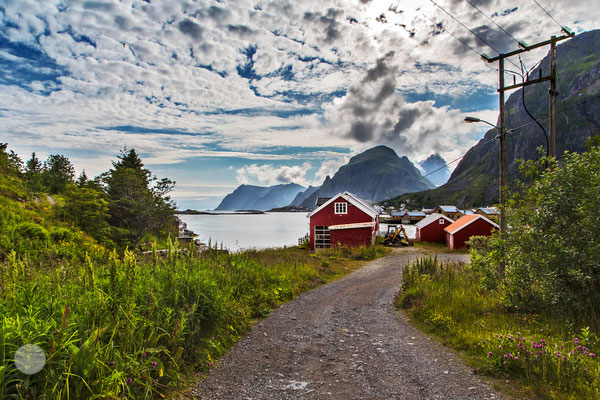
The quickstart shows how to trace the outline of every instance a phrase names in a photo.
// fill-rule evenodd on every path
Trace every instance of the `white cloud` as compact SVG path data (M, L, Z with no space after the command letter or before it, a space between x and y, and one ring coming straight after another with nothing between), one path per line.
M311 164L306 162L298 166L284 166L276 167L271 164L260 165L256 164L247 165L241 168L236 170L237 178L238 182L242 184L252 184L257 182L263 185L270 186L278 184L296 183L307 187L309 184L305 178L308 170L311 169Z

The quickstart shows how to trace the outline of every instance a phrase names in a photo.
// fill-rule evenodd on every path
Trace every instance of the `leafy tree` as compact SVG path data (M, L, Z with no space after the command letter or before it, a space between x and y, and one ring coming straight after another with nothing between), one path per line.
M15 152L11 150L9 154L7 151L8 143L0 143L0 170L2 173L14 176L18 176L21 174L23 167L23 163L19 156Z
M32 193L43 191L44 189L42 178L42 174L43 170L41 161L36 156L35 152L33 152L31 158L26 162L24 174L28 190Z
M522 164L521 169L531 181L522 189L521 193L512 197L507 211L509 231L504 240L497 237L490 239L487 259L499 262L504 248L506 263L506 275L502 285L508 305L537 312L543 309L562 312L581 320L600 314L600 211L600 146L590 141L590 151L583 153L565 153L561 161L544 157L537 161L528 161Z
M60 155L50 155L46 161L43 176L45 184L49 189L50 193L60 193L65 191L68 184L74 182L75 173L74 168L67 157Z
M113 225L126 229L128 233L128 240L135 246L147 233L154 233L158 234L172 230L175 222L174 215L175 205L168 195L175 183L165 178L159 182L144 165L134 149L126 150L120 152L117 162L113 162L113 168L103 175L103 179L109 199L110 219Z
M88 187L80 187L70 184L65 194L65 203L64 210L65 217L73 222L79 228L100 242L104 242L108 239L110 232L110 227L108 223L109 215L109 205L102 192Z

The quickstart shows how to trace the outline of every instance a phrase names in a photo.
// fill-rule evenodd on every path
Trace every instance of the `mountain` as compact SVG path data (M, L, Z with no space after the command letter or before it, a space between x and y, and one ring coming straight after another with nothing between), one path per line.
M418 163L424 174L430 182L437 186L442 185L447 182L451 174L451 172L447 165L446 166L447 162L438 154L433 154L426 159Z
M296 197L294 199L291 204L293 206L300 206L304 200L310 196L317 190L318 190L320 186L314 186L310 185L305 191L298 193Z
M289 205L298 194L306 189L305 187L294 183L283 184L266 187L250 185L241 185L223 199L215 211L250 210L268 210Z
M315 208L315 200L319 197L329 197L344 191L349 191L368 200L378 201L408 192L429 189L435 186L422 177L419 171L406 156L400 158L391 148L384 146L377 146L351 158L347 164L341 167L331 179L328 175L320 187L302 201L301 206L309 208Z
M563 42L557 46L557 86L559 94L557 104L557 133L556 144L558 158L564 151L577 152L585 151L585 139L600 133L600 43L600 30L593 30L581 34ZM415 207L442 204L453 204L464 207L497 203L499 195L499 142L493 139L498 135L497 129L490 129L479 142L467 152L452 174L447 183L436 189L418 193L407 194L391 200L391 204L400 204L410 199ZM539 154L537 148L541 146L546 150L546 141L543 131L527 114L523 107L523 89L519 89L510 95L505 104L505 120L508 131L505 142L508 184L510 189L511 185L520 175L518 170L519 160L539 159ZM545 82L526 87L524 96L527 108L542 124L548 133L549 98L548 93L549 84ZM549 56L545 56L541 63L530 75L532 79L537 78L540 68L544 76L549 73Z

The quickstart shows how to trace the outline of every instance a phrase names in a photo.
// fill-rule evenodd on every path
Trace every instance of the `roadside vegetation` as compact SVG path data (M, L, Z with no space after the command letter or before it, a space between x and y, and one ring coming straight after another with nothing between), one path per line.
M600 224L600 146L590 139L587 152L566 154L561 162L544 158L539 161L523 163L522 169L530 180L512 199L507 212L510 231L505 237L471 238L471 260L469 264L444 264L433 258L423 258L405 267L402 288L397 299L397 306L403 308L424 330L441 338L444 342L468 355L476 371L493 376L519 381L528 397L563 399L583 399L600 398L600 363L597 356L600 351Z
M194 246L182 246L169 235L175 232L172 201L166 195L174 183L167 180L156 181L133 150L122 152L110 171L92 180L83 175L75 181L69 161L60 155L42 165L34 155L25 165L3 144L0 150L0 398L62 399L103 398L160 398L184 386L199 373L206 370L243 334L249 330L254 320L268 315L270 310L303 292L358 268L362 262L385 254L387 250L379 246L355 249L343 248L311 254L307 249L293 248L231 253L212 248L198 254ZM14 355L17 349L26 344L35 344L45 352L46 364L38 374L25 375L14 366Z

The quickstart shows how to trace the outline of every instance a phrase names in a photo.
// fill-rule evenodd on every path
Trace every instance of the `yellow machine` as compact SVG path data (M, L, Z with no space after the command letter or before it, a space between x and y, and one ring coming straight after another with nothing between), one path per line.
M389 246L395 247L404 246L408 246L410 245L406 231L402 225L388 225L388 230L383 242L384 245Z

